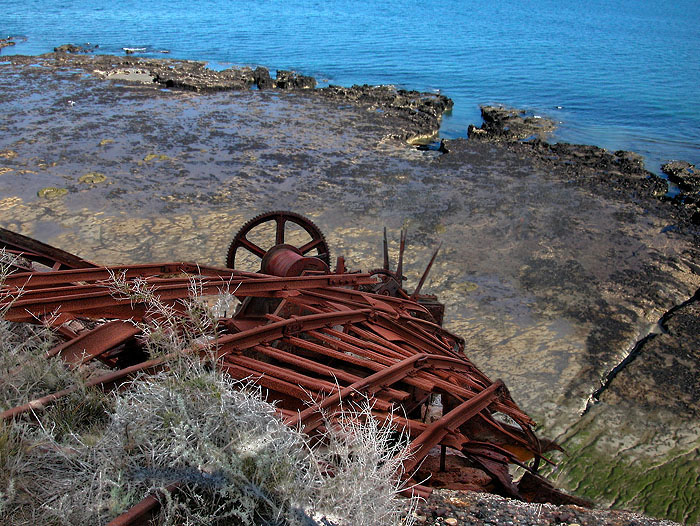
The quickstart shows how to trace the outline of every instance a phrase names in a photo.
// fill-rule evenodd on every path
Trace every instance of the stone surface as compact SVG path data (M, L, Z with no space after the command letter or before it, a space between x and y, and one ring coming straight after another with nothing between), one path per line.
M254 79L255 83L258 89L268 89L273 87L274 85L272 80L268 69L260 66L253 71Z
M492 525L554 526L676 526L674 522L651 519L634 513L583 508L578 506L557 506L549 504L529 504L485 493L438 490L431 495L428 500L420 504L414 514L418 523L428 526L457 525L483 526Z
M391 136L404 140L409 140L416 142L433 137L437 133L442 114L453 107L452 100L442 95L425 93L414 91L398 90L391 86L354 86L347 88L332 85L317 91L324 97L338 103L350 103L367 109L384 116L388 119L402 121L401 131L394 132Z
M276 74L275 87L286 90L295 89L313 89L316 85L316 81L313 77L302 75L292 71L278 70Z
M98 47L87 44L83 45L68 44L64 44L54 48L54 53L69 53L74 54L85 53L89 53L93 52Z
M529 115L525 111L501 106L481 106L481 112L483 123L480 129L471 124L468 130L469 138L494 141L528 140L533 138L544 139L555 129L556 125L552 120L541 116Z
M700 191L700 171L692 164L685 161L672 161L661 166L663 172L668 175L670 181L678 185L682 191L689 192L696 192Z

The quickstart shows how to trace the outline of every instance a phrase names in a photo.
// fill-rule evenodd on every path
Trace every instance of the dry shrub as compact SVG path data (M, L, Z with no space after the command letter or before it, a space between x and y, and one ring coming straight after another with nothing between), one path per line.
M154 491L162 491L162 510L159 525L318 524L395 526L412 523L411 502L398 497L402 462L408 455L406 436L396 433L389 422L380 423L372 417L369 401L347 405L338 413L325 415L325 439L312 447L306 436L282 423L255 383L236 381L200 362L189 359L183 351L216 338L215 315L201 301L193 300L184 317L163 307L144 283L127 284L115 277L115 294L138 295L150 304L153 322L144 328L151 353L178 355L166 371L154 376L136 378L127 388L110 395L82 388L31 422L14 421L0 425L0 523L9 525L30 524L66 525L105 524ZM3 373L12 369L19 379L0 382L4 407L81 381L57 360L46 360L42 355L51 344L46 331L0 322ZM181 484L177 492L164 491L173 481Z

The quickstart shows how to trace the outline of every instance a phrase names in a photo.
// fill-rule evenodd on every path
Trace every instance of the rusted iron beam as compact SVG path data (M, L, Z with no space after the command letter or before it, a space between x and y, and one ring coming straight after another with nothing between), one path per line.
M94 267L94 264L77 256L36 240L0 227L0 247L4 247L12 250L26 259L40 263L50 268L54 268L58 269L85 268Z
M152 373L163 369L167 361L175 357L173 354L150 360L122 369L101 375L87 380L84 385L86 387L94 387L99 386L107 388L122 380L126 380L140 373ZM82 387L76 385L44 396L33 400L25 404L8 409L0 414L0 420L9 420L27 412L41 411L58 400L66 397L78 391Z
M248 272L187 262L166 262L134 265L103 266L81 269L70 269L54 271L19 273L6 278L5 283L6 287L43 288L79 283L109 282L115 276L130 280L137 278L144 278L157 279L161 277L175 280L180 275L185 281L191 278L207 276L227 279L232 277L254 279L261 279L273 277L257 273Z
M217 341L216 357L219 358L237 350L245 349L290 335L297 334L306 330L312 330L365 320L373 313L368 308L350 311L344 311L333 313L326 313L295 317L274 322L267 325L263 325L240 333L222 336Z
M361 377L351 373L347 372L343 369L322 364L316 361L299 356L289 352L283 351L267 345L259 345L253 348L263 354L280 362L323 376L327 377L333 380L349 384L359 381ZM389 399L399 401L406 401L410 396L409 392L389 388L385 388L382 393Z
M457 407L428 426L411 444L413 452L412 456L403 462L404 472L412 472L425 455L434 447L439 444L448 433L455 431L465 422L475 416L490 405L498 396L504 385L502 381L497 381L473 397L465 401Z
M55 295L47 288L43 294L33 290L31 297L7 298L0 299L0 308L6 307L5 320L19 322L34 322L44 315L62 312L72 312L85 317L103 317L97 312L108 308L114 317L127 317L132 316L136 319L141 319L146 311L146 305L140 304L129 298L115 298L111 289L105 285L104 290L95 290L88 286L84 289L79 285L61 290ZM372 279L366 274L355 274L350 277L331 275L294 277L289 278L233 279L227 280L211 278L198 283L198 291L203 295L212 295L227 290L238 297L283 297L291 293L308 288L333 287L338 283L359 285ZM153 284L153 292L164 302L174 302L190 297L190 283L180 283L170 284L167 279Z
M416 288L410 297L413 299L417 298L425 282L434 263L438 253L443 243L441 243L434 252Z
M83 333L77 337L52 348L47 353L47 357L58 356L74 368L120 345L141 333L141 329L129 321L113 320Z
M458 359L421 353L407 358L383 370L373 374L349 386L339 390L332 396L326 398L320 403L318 408L310 407L299 414L296 422L287 422L291 424L301 424L305 432L309 432L320 424L318 410L336 406L344 399L351 397L356 393L371 393L379 388L389 387L415 370L425 368L430 366L435 368L442 367L451 367L460 362Z

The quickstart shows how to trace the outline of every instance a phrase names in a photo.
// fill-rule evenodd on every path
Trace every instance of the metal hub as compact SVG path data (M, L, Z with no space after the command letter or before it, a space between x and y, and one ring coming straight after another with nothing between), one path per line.
M301 215L287 211L273 211L259 215L245 223L233 239L228 251L226 263L229 268L240 268L243 253L248 252L262 261L265 256L273 247L284 244L290 245L297 249L301 256L319 258L327 267L330 263L330 252L324 236L319 228L310 220ZM310 239L297 246L289 242L290 226L296 225L305 231ZM255 234L269 229L274 224L274 239L267 242L265 247L253 240Z

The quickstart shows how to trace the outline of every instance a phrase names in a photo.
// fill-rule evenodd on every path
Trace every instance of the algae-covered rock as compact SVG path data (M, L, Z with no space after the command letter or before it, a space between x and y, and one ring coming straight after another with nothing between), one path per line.
M153 154L149 154L144 157L143 161L147 163L153 161L163 161L168 160L171 158L166 155L162 154L157 154L151 153Z
M112 139L102 139L99 144L100 147L103 147L109 144L114 143L114 140Z
M97 172L91 172L82 176L78 179L80 183L91 184L97 184L105 181L106 177L103 173Z
M52 199L61 197L67 194L68 190L64 188L51 187L47 187L42 189L37 192L38 197L46 199Z

